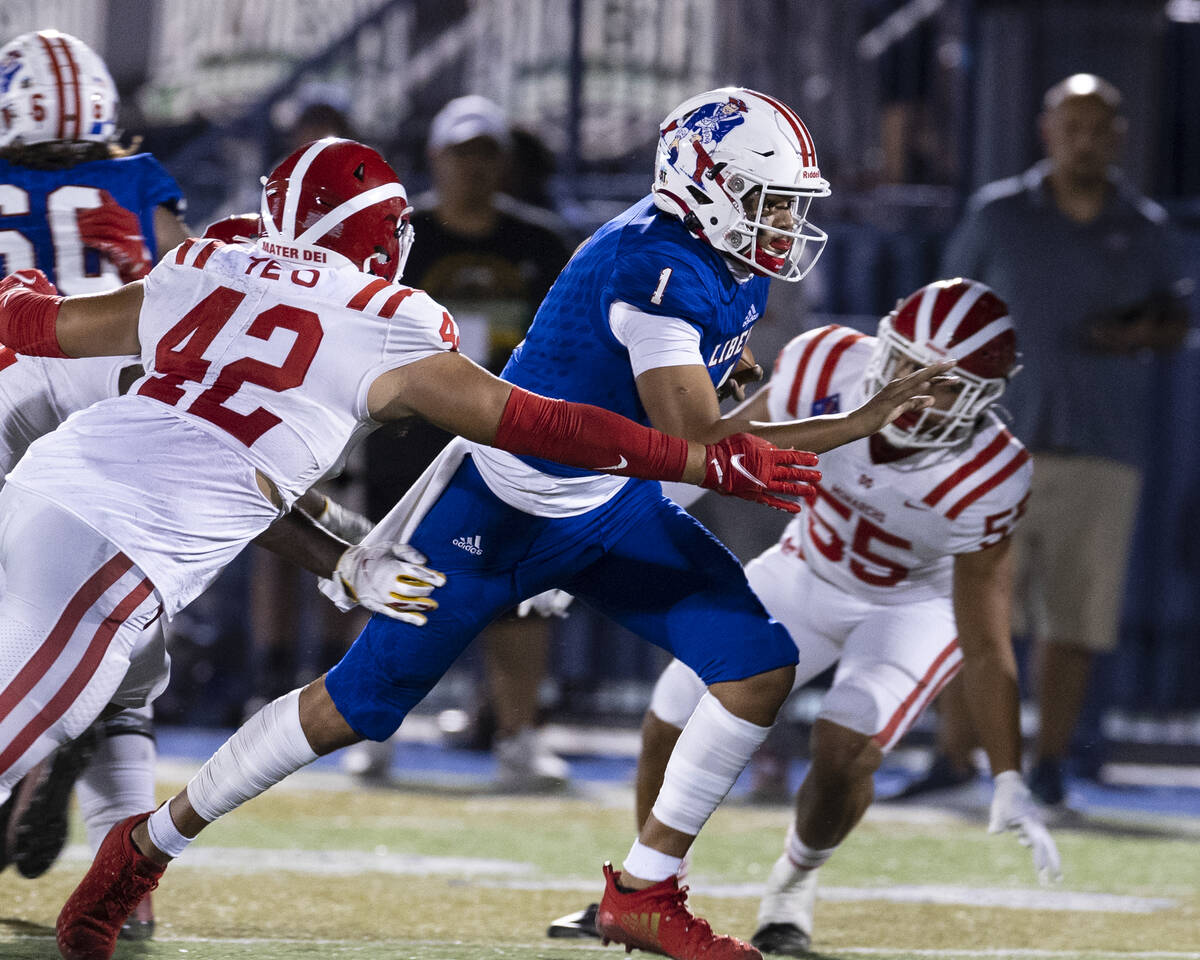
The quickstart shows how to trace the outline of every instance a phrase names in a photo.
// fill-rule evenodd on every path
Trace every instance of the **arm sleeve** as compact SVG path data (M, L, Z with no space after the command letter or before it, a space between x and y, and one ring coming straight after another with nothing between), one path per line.
M607 473L657 480L677 481L683 477L688 457L688 442L641 425L600 407L549 399L514 386L505 407L492 446L516 455L528 455Z
M648 314L622 301L614 301L609 310L609 324L615 338L628 350L632 369L635 377L650 369L671 366L704 364L700 351L700 331L683 319Z

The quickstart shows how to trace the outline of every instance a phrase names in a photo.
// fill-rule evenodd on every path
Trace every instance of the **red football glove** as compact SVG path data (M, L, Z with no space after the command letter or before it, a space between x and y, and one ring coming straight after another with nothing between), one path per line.
M108 191L100 190L101 206L79 210L76 216L83 244L100 252L116 267L122 283L129 283L145 276L153 265L137 215L118 204Z
M718 443L706 446L706 475L700 486L744 499L765 504L790 513L800 513L801 503L781 497L800 498L810 503L816 498L816 491L812 485L820 481L821 472L802 468L817 466L818 457L811 452L782 449L755 435L742 433L731 435Z
M58 290L40 269L33 268L20 270L3 278L0 282L0 297L6 292L14 289L29 290L39 294L58 295Z
M28 269L19 271L0 280L0 343L18 353L61 358L66 356L58 341L56 329L58 313L64 299L41 271L36 269Z

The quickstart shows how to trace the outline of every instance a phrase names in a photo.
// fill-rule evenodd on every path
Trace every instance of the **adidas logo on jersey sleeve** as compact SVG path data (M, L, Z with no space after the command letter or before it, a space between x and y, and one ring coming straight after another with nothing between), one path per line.
M462 549L473 555L478 556L482 555L481 539L481 535L476 535L473 537L461 537L455 538L452 542L453 545Z

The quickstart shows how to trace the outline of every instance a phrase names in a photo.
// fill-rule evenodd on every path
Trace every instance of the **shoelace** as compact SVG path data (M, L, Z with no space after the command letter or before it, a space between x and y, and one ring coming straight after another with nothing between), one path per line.
M727 938L714 938L711 927L707 920L693 914L688 907L686 901L689 888L686 884L672 890L666 890L654 896L654 900L661 903L665 915L673 916L683 915L684 921L682 936L688 945L696 947L706 943L710 944L716 939L729 939Z
M122 845L125 862L116 868L108 878L105 901L106 913L110 920L119 919L123 921L137 906L146 894L157 888L158 878L145 876L137 871L137 863L142 857L133 846L130 838L126 837ZM127 873L128 880L124 879Z

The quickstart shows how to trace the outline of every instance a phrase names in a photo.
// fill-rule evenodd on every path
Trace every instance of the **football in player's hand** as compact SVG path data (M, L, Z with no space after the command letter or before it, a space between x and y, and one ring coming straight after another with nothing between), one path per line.
M745 398L745 385L763 380L764 370L755 360L750 348L746 346L733 370L718 390L718 399L723 400L731 397L739 401Z

